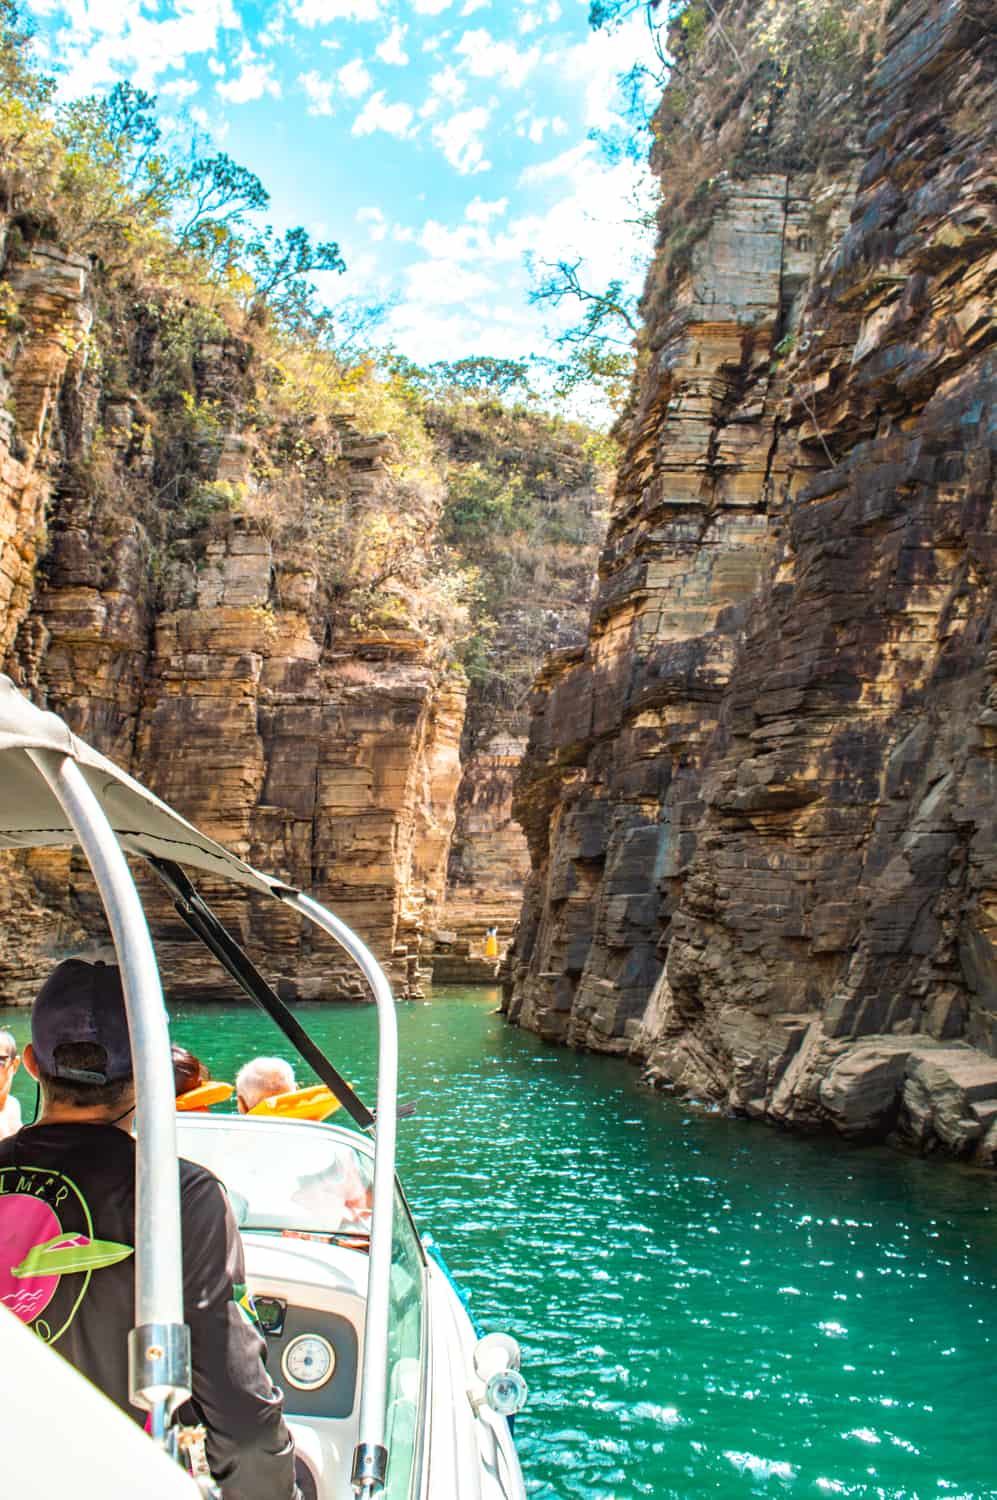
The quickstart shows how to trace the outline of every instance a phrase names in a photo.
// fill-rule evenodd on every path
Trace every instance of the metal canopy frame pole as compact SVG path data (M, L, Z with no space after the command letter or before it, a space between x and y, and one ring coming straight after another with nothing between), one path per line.
M176 863L150 857L149 863L174 898L174 906L179 916L245 993L275 1023L362 1129L367 1130L374 1125L374 1116L293 1015L198 892L185 872Z
M158 968L146 919L124 854L97 799L74 760L49 750L28 750L30 758L58 800L89 863L102 900L121 971L129 1029L136 1098L135 1326L129 1337L129 1393L132 1403L151 1410L153 1435L162 1440L173 1409L190 1394L190 1332L184 1324L179 1183L175 1121L175 1097L168 1025Z
M394 999L386 977L376 959L348 926L309 896L288 890L278 897L327 933L354 959L371 988L377 1008L379 1041L376 1103L374 1180L358 1441L354 1454L352 1481L356 1494L366 1500L383 1488L387 1471L386 1426L388 1343L397 1110L398 1062L397 1022Z

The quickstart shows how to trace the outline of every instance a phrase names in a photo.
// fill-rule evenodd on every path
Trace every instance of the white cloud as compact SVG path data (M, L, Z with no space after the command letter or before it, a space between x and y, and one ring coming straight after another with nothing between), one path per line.
M256 61L248 61L243 63L240 75L225 82L219 81L216 85L216 92L229 103L240 104L256 100L267 94L276 98L281 97L281 85L272 75L273 64Z
M470 260L493 259L493 243L486 229L476 225L463 224L453 229L431 218L424 224L419 236L419 245L431 258L439 260Z
M192 79L177 78L161 86L159 91L161 95L182 100L190 98L198 92L200 85Z
M155 90L159 76L172 70L184 73L191 58L216 52L223 32L241 30L241 23L232 0L174 0L173 14L162 20L152 19L143 0L96 0L86 7L77 3L63 7L68 23L54 34L54 50L60 65L59 93L66 98L78 97L127 76L136 86Z
M465 210L465 217L474 223L487 224L492 217L502 216L506 213L509 201L507 197L490 201L485 201L476 196L467 206Z
M529 281L523 257L553 261L567 255L584 257L580 272L587 283L601 284L621 274L636 289L642 271L628 265L636 246L632 229L623 221L634 216L630 195L639 174L628 162L607 169L593 144L588 141L573 153L565 152L539 167L518 200L553 199L531 212L520 212L510 221L506 199L475 197L465 206L463 220L452 224L429 218L417 233L420 257L405 273L404 299L389 317L389 332L400 348L417 360L454 359L481 351L499 357L521 357L523 349L537 349L542 342L536 313L527 304ZM396 225L391 237L408 240L411 236ZM594 407L586 416L602 421L606 413ZM572 312L564 309L565 326Z
M286 26L286 16L282 11L278 11L265 28L258 34L257 39L258 44L265 49L275 45L281 45L288 41L288 34Z
M632 225L635 215L634 192L647 189L651 180L645 170L625 161L613 167L604 166L593 143L586 142L523 175L536 193L555 194L552 202L534 212L521 212L510 221L505 198L488 201L476 197L466 206L464 222L451 226L430 218L424 223L418 237L419 246L430 262L461 266L478 273L500 278L507 297L521 293L527 323L533 315L525 312L527 285L524 257L554 262L567 256L582 258L582 281L601 285L619 276L637 291L651 247L649 230L643 239ZM534 320L529 342L523 347L536 347L537 331Z
M443 359L452 359L479 349L477 334L480 324L478 320L469 318L466 314L427 308L419 304L405 303L391 310L385 327L392 337L392 341L420 363Z
M353 123L352 130L353 135L367 135L379 130L403 139L408 134L414 113L413 109L406 103L386 104L384 90L375 93L368 99L361 113Z
M390 34L376 49L376 55L385 63L391 65L405 66L409 60L408 54L404 50L403 42L408 28L396 22L392 27Z
M466 0L461 12L461 17L468 17L480 9L486 8L490 8L491 0Z
M217 145L222 143L229 133L230 129L229 121L222 119L213 119L204 108L198 105L193 105L189 111L191 119L197 127Z
M593 33L582 43L549 54L545 60L557 70L561 82L583 96L584 123L587 128L604 129L617 119L618 81L620 76L630 71L634 64L647 55L648 41L647 29L640 16L635 16L614 31Z
M490 120L490 111L481 105L453 115L447 122L433 126L432 139L452 166L463 175L489 170L491 164L484 157L484 143L478 138Z
M386 219L381 209L375 206L360 208L355 216L358 222L366 225L371 239L375 241L381 241L386 237L388 227Z
M335 90L335 85L331 79L323 79L316 69L304 74L300 74L297 81L302 87L308 99L308 114L314 116L331 116L333 112L332 100Z
M338 77L342 88L349 97L356 99L362 97L371 87L372 77L359 56L338 70Z
M455 68L448 64L439 72L433 75L430 81L432 92L452 105L459 104L466 92L466 84L460 77Z
M562 177L575 178L583 164L593 158L594 150L593 142L583 141L544 163L528 167L520 174L519 183L523 185L531 185Z
M540 59L541 53L539 46L534 46L525 52L519 52L513 43L497 41L486 28L464 32L455 51L465 58L470 72L476 77L497 78L507 87L519 89Z
M494 288L496 284L480 271L469 269L452 260L431 259L417 262L406 270L407 292L411 299L426 307L443 306L467 302L471 298Z
M414 10L421 14L433 16L438 15L451 6L452 0L412 0Z
M366 22L378 19L381 13L381 0L291 0L291 14L302 25L308 27L329 24L336 20Z
M522 352L536 332L535 319L523 314L509 316L513 309L493 302L458 308L452 305L432 306L413 301L403 303L389 313L387 329L400 348L421 363L487 353L494 357L522 358Z
M226 64L213 57L209 57L207 61L208 68L213 75L221 77L225 75L226 71Z
M636 227L637 206L651 199L651 179L647 168L625 161L610 167L603 164L593 143L587 141L520 175L523 185L558 190L558 196L543 212L526 215L511 222L508 231L495 237L494 255L531 254L544 261L583 256L583 279L595 285L620 277L636 292L652 249L652 229Z

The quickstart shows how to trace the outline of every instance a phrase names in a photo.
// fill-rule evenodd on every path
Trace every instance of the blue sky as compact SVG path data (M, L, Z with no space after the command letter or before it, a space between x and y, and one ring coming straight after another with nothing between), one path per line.
M609 164L588 133L612 127L618 116L617 76L651 52L645 23L637 17L612 34L590 32L587 0L80 0L27 0L48 66L58 65L61 92L68 97L104 89L123 78L159 94L163 112L190 115L220 148L257 172L273 197L269 216L279 229L302 222L317 238L338 240L350 269L321 288L330 302L345 296L391 303L383 334L415 360L451 359L474 353L513 357L550 352L544 329L552 314L528 305L527 254L541 260L584 257L584 273L596 284L621 275L638 287L648 251L646 232L626 222L649 193L644 171L630 163Z

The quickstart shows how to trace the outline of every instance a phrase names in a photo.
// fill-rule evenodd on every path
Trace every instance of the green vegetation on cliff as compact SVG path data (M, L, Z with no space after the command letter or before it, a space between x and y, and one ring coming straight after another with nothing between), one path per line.
M463 662L478 681L494 677L497 698L519 697L557 627L539 628L524 603L513 672L490 651L511 597L542 596L548 616L564 604L575 618L584 601L600 520L606 449L586 430L543 411L521 364L484 359L421 370L392 352L357 347L354 309L325 305L315 280L345 268L336 242L314 243L302 227L279 234L264 222L270 197L260 179L191 131L163 125L153 97L127 84L65 106L33 59L30 33L13 0L0 0L0 210L7 226L0 296L0 366L11 366L28 332L10 274L51 243L86 265L94 320L72 355L73 380L61 422L72 434L59 456L59 490L110 549L138 521L148 553L149 603L173 607L216 534L237 520L269 537L275 556L275 607L280 607L281 569L314 574L317 604L332 635L421 639L441 666Z

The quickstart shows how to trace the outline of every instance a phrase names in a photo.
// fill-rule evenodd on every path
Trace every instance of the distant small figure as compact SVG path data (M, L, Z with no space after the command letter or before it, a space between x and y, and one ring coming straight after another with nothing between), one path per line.
M20 1065L20 1057L15 1039L10 1031L4 1028L0 1030L0 1139L4 1139L15 1134L21 1127L22 1122L20 1104L10 1093L14 1077Z
M492 926L487 929L485 944L485 957L489 959L498 959L498 931L497 926Z
M286 1060L275 1057L258 1057L243 1065L236 1077L236 1089L238 1109L241 1114L247 1114L264 1099L296 1090L296 1082L293 1068Z

